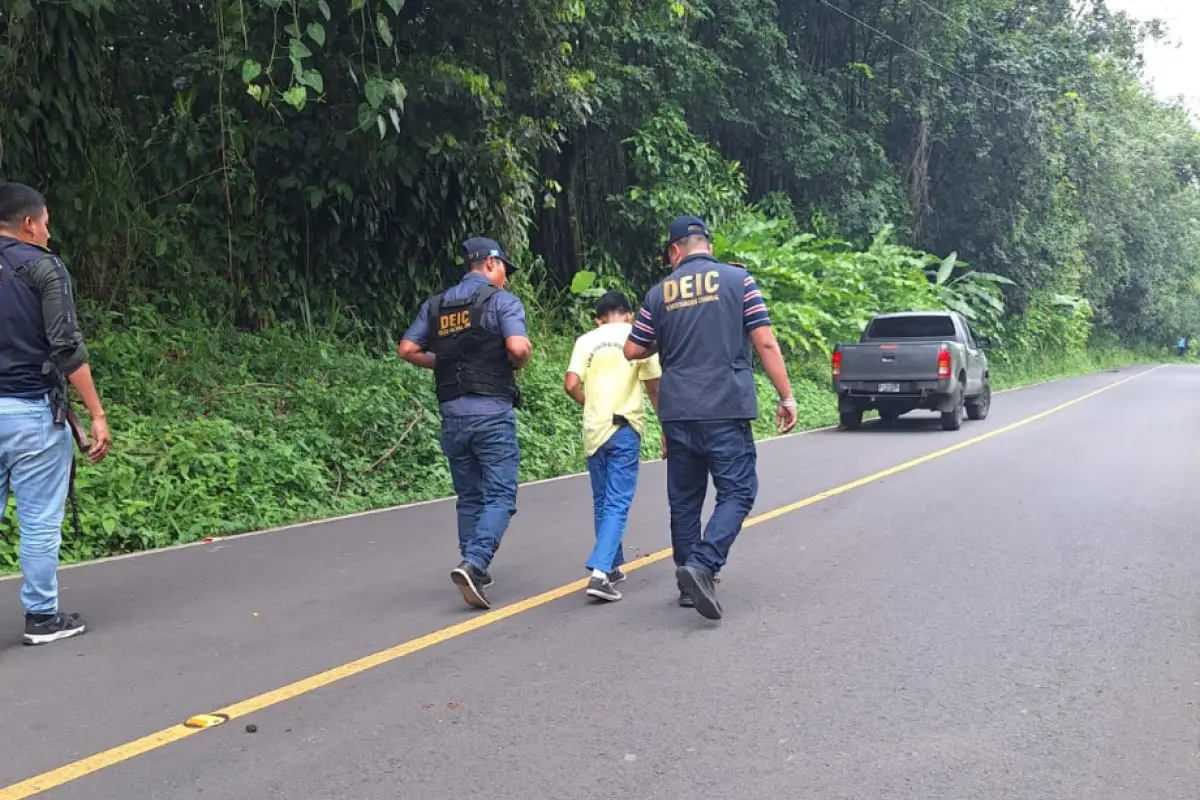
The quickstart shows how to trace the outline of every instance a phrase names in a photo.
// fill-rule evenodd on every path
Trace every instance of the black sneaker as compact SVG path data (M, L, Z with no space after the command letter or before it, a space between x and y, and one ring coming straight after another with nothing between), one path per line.
M689 608L695 608L694 603L690 597L680 588L679 600L678 602L680 607Z
M494 583L494 579L486 569L482 573L482 580L477 582L480 588L485 589L490 588ZM465 564L465 557L464 562Z
M25 645L42 645L84 634L87 630L85 622L79 614L68 614L59 613L42 615L26 614L24 641Z
M592 597L611 602L619 601L622 597L621 593L614 587L612 581L608 578L598 578L593 576L590 579L586 589L586 594Z
M464 561L451 572L451 578L460 591L465 601L471 606L482 609L490 609L490 604L483 592L484 586L489 585L487 573Z
M683 566L676 569L677 580L683 592L690 597L696 610L704 617L711 620L719 620L722 615L722 610L716 596L712 572L701 567L691 566Z
M615 567L608 575L608 580L611 584L615 585L626 580L628 575L619 567Z

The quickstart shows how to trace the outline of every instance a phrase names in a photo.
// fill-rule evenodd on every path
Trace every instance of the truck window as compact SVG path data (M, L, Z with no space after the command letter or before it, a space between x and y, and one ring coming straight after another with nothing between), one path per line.
M936 338L955 339L956 333L953 321L949 316L943 315L918 316L883 318L873 320L866 330L864 338L875 339Z

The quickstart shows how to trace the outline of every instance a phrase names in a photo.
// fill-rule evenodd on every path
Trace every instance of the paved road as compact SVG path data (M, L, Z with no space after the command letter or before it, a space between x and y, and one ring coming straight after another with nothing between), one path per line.
M739 541L720 585L727 618L716 626L677 606L669 559L632 572L618 605L595 605L577 592L38 794L66 798L464 798L573 800L577 798L935 800L1194 800L1200 792L1197 709L1200 692L1200 497L1199 369L1173 364L1019 427L749 528ZM19 616L0 621L0 788L329 668L471 618L446 575L456 560L452 503L434 504L66 570L62 577L65 602L88 613L92 633L45 649L19 647ZM931 417L905 419L899 428L819 432L761 444L758 515L1017 422L1144 370L1140 367L997 395L990 419L945 434ZM569 479L522 488L519 512L494 568L496 606L513 603L580 578L590 544L590 502L586 480ZM662 464L646 465L626 541L629 552L654 553L668 544ZM0 607L15 608L19 586L0 581Z

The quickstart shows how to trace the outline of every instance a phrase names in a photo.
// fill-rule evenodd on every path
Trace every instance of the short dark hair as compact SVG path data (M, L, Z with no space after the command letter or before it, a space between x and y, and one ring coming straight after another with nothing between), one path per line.
M600 297L596 304L595 311L597 319L603 319L615 313L633 313L632 305L628 297L623 293L617 290L610 290Z
M711 244L711 240L707 234L703 233L695 233L677 240L674 244L678 245L683 251L688 252L700 248L705 245Z
M27 216L38 216L46 207L45 197L39 192L31 187L21 183L13 182L0 182L0 225L11 227L18 226Z

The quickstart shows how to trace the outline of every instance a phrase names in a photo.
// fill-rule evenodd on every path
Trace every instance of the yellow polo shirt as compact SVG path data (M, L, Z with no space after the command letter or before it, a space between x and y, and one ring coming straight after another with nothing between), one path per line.
M630 323L611 323L602 325L577 338L567 370L581 377L585 397L583 416L583 433L586 455L592 456L617 430L611 419L615 413L624 416L640 436L644 434L643 381L661 378L661 368L658 355L654 354L645 360L630 362L624 357L623 348L631 330Z

